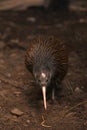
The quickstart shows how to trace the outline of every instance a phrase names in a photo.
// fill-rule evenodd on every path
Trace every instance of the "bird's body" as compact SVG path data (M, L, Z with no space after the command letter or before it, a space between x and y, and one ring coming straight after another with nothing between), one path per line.
M28 69L32 74L33 75L36 82L37 85L38 83L38 87L45 87L47 89L52 90L52 94L54 92L65 76L67 72L68 66L68 56L66 48L63 42L59 41L58 39L54 37L49 37L39 36L33 40L32 41L29 45L29 47L26 53L25 59L25 63Z

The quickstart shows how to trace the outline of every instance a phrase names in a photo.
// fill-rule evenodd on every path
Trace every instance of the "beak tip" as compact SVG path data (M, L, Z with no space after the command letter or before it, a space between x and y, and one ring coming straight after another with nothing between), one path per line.
M47 107L45 107L45 110L47 110Z
M46 104L44 104L44 108L46 111L47 107Z

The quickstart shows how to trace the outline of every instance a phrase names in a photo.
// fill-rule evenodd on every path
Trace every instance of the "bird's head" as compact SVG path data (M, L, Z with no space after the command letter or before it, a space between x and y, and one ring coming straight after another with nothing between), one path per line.
M42 68L41 66L41 68L37 67L35 69L34 67L33 73L35 80L37 84L37 85L41 87L43 96L44 104L45 110L47 108L46 103L46 90L49 85L50 85L51 79L51 72L49 68L47 67L43 68L45 67Z
M34 68L33 73L36 83L41 87L44 86L48 87L51 81L51 72L49 68L47 67L43 68Z

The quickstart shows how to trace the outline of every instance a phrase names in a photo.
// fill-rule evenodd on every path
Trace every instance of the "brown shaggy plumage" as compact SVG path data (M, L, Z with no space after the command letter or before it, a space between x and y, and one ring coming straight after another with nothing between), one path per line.
M50 80L48 75L48 77L49 83L47 88L53 89L54 88L55 90L64 78L67 72L68 68L68 55L66 47L64 43L56 38L57 37L51 36L53 37L49 37L39 36L35 38L30 42L29 47L26 52L25 57L25 62L26 66L30 72L31 72L34 77L35 81L36 80L38 79L35 79L39 77L35 77L35 74L39 73L40 71L45 70L44 72L47 72L49 76L51 74Z

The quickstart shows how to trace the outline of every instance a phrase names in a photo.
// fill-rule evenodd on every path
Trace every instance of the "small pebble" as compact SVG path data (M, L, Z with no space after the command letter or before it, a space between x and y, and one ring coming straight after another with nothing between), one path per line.
M14 115L11 119L12 119L12 121L18 122L18 120L17 116Z
M85 124L83 125L87 126L87 121L83 123Z
M23 115L23 112L20 110L16 108L15 108L11 110L11 113L14 115L19 116Z
M17 54L15 53L13 53L9 56L13 58L17 56Z
M81 93L83 91L78 87L76 87L75 90L76 93Z
M80 19L80 23L87 23L87 19L82 19L84 18Z
M69 72L66 74L69 76L71 76L71 73Z
M84 86L81 86L81 89L84 89Z
M19 91L15 91L14 93L17 97L20 96L21 92Z
M9 74L8 72L7 75L10 79L11 75L10 72Z
M28 123L30 123L30 120L25 121Z
M11 39L11 41L9 42L15 43L19 43L19 39Z
M36 22L36 18L34 17L28 17L27 20L28 21L33 23Z

